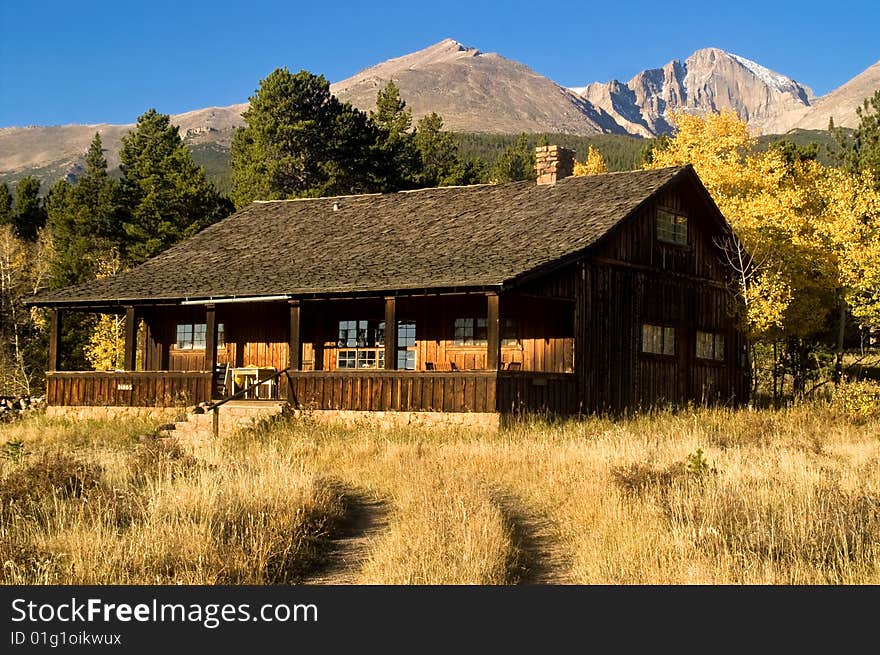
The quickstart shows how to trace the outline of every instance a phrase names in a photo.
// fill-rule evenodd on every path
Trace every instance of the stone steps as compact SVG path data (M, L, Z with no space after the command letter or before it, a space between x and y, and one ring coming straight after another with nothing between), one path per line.
M230 401L217 409L218 436L228 436L237 430L249 427L261 419L284 414L289 408L288 403L275 401ZM182 419L163 427L159 432L164 436L175 437L183 441L199 441L212 439L214 435L214 411L206 412L200 407L190 409Z

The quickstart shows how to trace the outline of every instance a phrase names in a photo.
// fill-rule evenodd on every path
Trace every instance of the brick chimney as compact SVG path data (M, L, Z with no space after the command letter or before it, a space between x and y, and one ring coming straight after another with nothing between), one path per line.
M572 175L574 164L574 151L555 145L535 147L536 161L537 184L541 185L554 184L558 180Z

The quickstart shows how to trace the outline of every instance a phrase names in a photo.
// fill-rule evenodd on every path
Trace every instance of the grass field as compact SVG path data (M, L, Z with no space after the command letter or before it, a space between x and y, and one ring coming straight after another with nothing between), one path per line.
M614 421L596 418L554 424L520 423L495 434L463 429L333 428L304 419L269 423L192 451L164 440L137 439L154 427L145 423L65 423L37 417L0 427L0 557L3 583L149 583L238 584L297 583L321 566L330 541L364 497L387 507L387 518L366 544L366 557L354 575L356 582L388 584L504 584L527 583L622 584L738 584L880 584L880 418L854 418L823 402L770 411L707 409L659 413Z

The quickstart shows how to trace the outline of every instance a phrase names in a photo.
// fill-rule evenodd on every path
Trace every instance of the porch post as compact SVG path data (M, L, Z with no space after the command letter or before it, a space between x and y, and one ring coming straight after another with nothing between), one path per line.
M206 307L206 337L205 352L204 369L212 373L215 371L217 360L217 345L218 331L216 319L216 310L214 304L208 304Z
M60 358L60 340L62 316L62 310L53 308L50 315L50 323L49 346L48 363L47 367L48 371L54 371L59 370Z
M124 356L123 366L124 370L129 371L135 370L136 356L136 346L137 322L135 310L133 306L129 305L125 307L125 333Z
M289 300L289 355L288 368L299 371L302 367L301 321L301 305L299 300Z
M385 331L384 342L385 346L384 363L385 370L397 370L397 331L396 308L396 301L395 297L385 297Z
M500 333L499 298L498 292L489 292L487 295L487 369L498 371L501 360Z

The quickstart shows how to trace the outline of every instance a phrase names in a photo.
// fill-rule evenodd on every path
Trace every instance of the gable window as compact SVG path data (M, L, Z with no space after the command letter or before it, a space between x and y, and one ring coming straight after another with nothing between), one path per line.
M467 317L455 319L453 329L455 346L484 346L488 344L488 323L486 318ZM502 346L515 346L519 344L517 320L508 318L501 320L500 337Z
M206 348L206 343L207 325L204 323L181 323L176 325L176 343L175 345L178 350L197 350ZM225 346L225 332L223 323L217 324L217 346L221 347Z
M680 245L687 245L688 241L688 220L686 216L661 209L657 209L657 236L658 240L669 243Z
M698 331L696 333L696 358L719 361L724 361L724 334Z
M671 356L675 354L675 329L671 327L662 326L650 324L643 324L642 331L642 352Z

